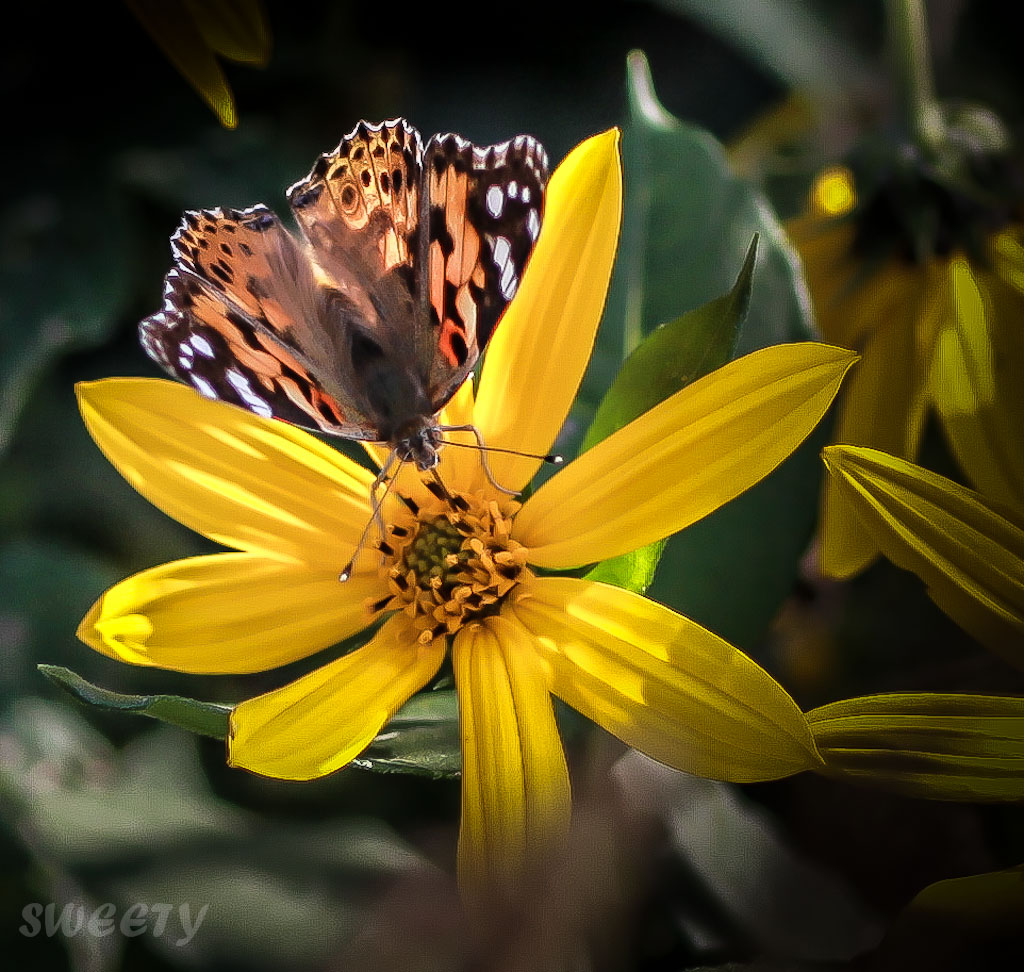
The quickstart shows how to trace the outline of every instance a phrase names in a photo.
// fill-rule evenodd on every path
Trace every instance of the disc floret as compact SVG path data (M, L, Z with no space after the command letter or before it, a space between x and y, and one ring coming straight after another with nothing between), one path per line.
M512 519L520 504L510 500L497 500L481 495L457 494L422 507L406 500L407 512L398 515L388 527L387 536L380 546L385 558L380 570L390 594L370 606L374 610L403 610L420 630L419 640L425 644L440 636L455 634L466 622L494 612L506 594L529 573L525 566L528 549L510 537Z

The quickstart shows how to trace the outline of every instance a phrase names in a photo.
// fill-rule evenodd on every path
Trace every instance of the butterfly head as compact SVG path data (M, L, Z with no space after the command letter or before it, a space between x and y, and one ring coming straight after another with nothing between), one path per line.
M442 434L433 418L419 420L414 428L404 431L396 437L394 443L397 454L403 461L413 462L420 471L426 472L435 468L439 462L438 450L442 442Z

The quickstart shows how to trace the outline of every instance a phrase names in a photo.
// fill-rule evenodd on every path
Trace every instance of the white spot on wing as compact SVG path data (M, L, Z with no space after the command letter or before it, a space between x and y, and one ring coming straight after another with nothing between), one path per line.
M517 290L518 280L512 261L508 261L504 266L500 281L500 285L502 293L506 300L511 300Z
M538 236L540 228L540 222L537 210L531 208L527 220L527 230L530 236L531 240L536 240Z
M190 379L198 391L205 397L211 399L217 399L217 395L215 390L211 384L199 375L193 374Z
M193 334L190 339L192 346L203 356L211 359L215 356L212 346L205 338L198 334Z
M485 199L487 209L490 215L496 219L500 217L502 213L504 205L504 197L500 187L496 185L492 185L487 191Z
M225 374L229 382L238 393L246 406L258 415L268 418L273 417L273 412L265 400L253 392L248 378L235 369L228 369Z
M492 252L493 258L500 270L503 270L511 251L511 245L509 240L503 236L497 236L492 242Z

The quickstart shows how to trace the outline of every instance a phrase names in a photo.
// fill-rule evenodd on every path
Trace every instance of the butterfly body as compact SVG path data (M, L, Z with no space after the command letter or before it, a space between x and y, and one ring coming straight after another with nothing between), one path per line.
M333 152L320 157L307 177L291 186L287 194L301 234L290 232L267 206L187 212L172 240L174 266L165 278L164 307L139 325L143 348L168 371L206 395L319 432L391 444L398 457L428 471L435 465L442 437L435 417L470 373L518 285L540 229L547 176L546 154L534 139L522 135L500 145L478 148L456 135L435 135L423 147L418 132L401 118L374 126L361 121Z

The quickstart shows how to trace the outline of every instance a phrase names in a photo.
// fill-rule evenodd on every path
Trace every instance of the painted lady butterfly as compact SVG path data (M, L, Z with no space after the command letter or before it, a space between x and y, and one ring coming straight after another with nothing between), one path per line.
M333 153L320 156L309 175L288 189L288 199L303 234L299 239L263 204L242 211L218 209L187 212L172 239L173 267L166 277L162 310L140 322L141 345L154 360L205 395L316 431L391 444L395 457L427 470L434 468L443 434L435 416L467 378L519 284L540 230L547 177L547 155L535 139L525 135L482 149L454 134L434 135L423 148L419 133L402 118L373 125L361 121Z

